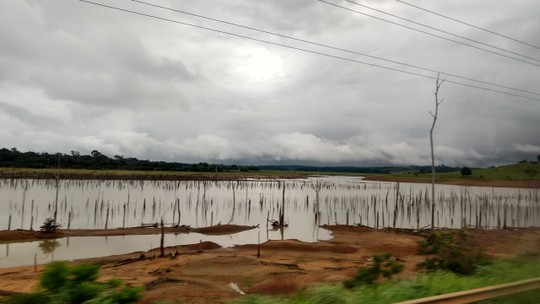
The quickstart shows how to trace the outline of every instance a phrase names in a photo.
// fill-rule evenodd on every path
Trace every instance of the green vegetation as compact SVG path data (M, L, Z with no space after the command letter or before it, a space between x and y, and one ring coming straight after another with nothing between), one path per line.
M540 164L536 163L532 163L521 163L488 168L476 169L473 172L469 177L470 178L484 179L491 180L540 180L540 175L538 174L531 176L530 171L536 171L540 172ZM452 177L450 176L440 175L443 177Z
M441 166L436 168L436 177L438 181L459 180L465 177L468 179L491 180L503 180L517 181L540 180L540 163L536 162L523 162L515 164L505 165L496 167L482 168L467 168L471 170L469 175L463 173L464 168L449 172L451 171L444 172L440 170ZM420 170L410 170L398 172L395 172L381 176L393 178L402 178L411 179L413 178L419 181L429 182L431 177L426 170L418 169Z
M302 177L319 174L336 175L368 176L390 178L401 178L418 182L430 182L431 166L395 166L373 167L337 166L308 166L298 165L248 166L200 163L191 164L172 162L141 160L135 158L116 155L111 158L96 150L92 151L89 155L84 155L76 151L71 151L71 154L53 153L20 152L15 148L1 148L0 153L0 175L15 177L43 177L52 178L59 174L61 178L147 178L170 179L199 178L204 179L220 177L229 179L251 177L257 178L290 177ZM513 181L540 180L540 162L523 160L516 164L486 168L461 168L442 165L436 166L436 177L438 182L467 179Z
M419 265L430 270L410 280L392 281L388 280L384 281L378 280L381 276L389 278L403 269L403 265L388 254L373 256L373 264L369 267L361 267L354 278L336 286L325 285L310 289L301 291L290 297L275 298L259 296L247 296L234 303L372 303L391 303L449 293L517 281L538 276L540 272L540 256L531 256L512 260L492 261L486 264L486 259L481 250L467 241L467 235L463 232L450 232L436 231L431 233L425 241L419 243L418 252L428 255L425 262ZM482 302L483 303L533 303L540 297L540 289L529 292Z
M0 153L0 168L7 168L60 169L111 170L125 172L139 171L164 174L172 172L208 173L224 172L241 173L256 173L261 170L268 172L272 175L281 174L285 172L304 176L319 173L352 174L356 175L363 174L388 174L392 172L402 172L414 170L428 170L429 166L419 167L366 167L344 166L314 166L292 165L257 166L249 165L245 166L201 163L191 164L172 162L141 160L136 158L117 155L111 158L96 150L92 151L89 155L84 155L77 151L71 151L71 154L53 153L20 152L15 148L1 148ZM443 166L437 167L438 172L458 171L458 168Z
M468 167L463 167L460 172L462 177L466 177L472 175L472 170Z
M427 238L427 239L419 244L418 253L427 256L426 260L418 265L419 268L424 268L430 271L441 270L449 271L457 274L468 275L474 274L478 267L489 262L487 258L483 253L482 249L469 242L466 234L462 231L457 232L447 231L432 231Z
M58 261L48 265L40 280L40 287L36 292L32 293L15 296L5 302L9 304L52 303L65 304L78 303L95 304L99 303L116 304L132 303L140 299L140 289L132 287L123 286L121 281L117 280L111 280L103 282L97 282L99 266L86 264L71 266L66 262Z
M369 285L373 284L382 277L389 279L395 274L397 274L402 271L404 267L402 263L393 258L391 253L387 253L382 255L373 255L373 264L368 267L360 267L357 273L353 279L344 282L344 286L348 288L353 288L365 284Z
M99 169L56 169L12 168L0 167L0 176L11 178L12 176L33 178L38 177L46 177L54 179L58 174L61 178L82 178L91 179L95 178L110 179L161 179L168 180L193 178L194 179L212 179L216 177L228 179L241 178L247 178L251 177L256 178L305 177L313 174L313 172L281 171L255 171L243 172L239 171L215 172L170 171L161 171L157 170L153 171L135 170Z
M480 265L473 276L464 276L445 271L436 271L423 274L411 280L387 281L372 285L362 285L350 290L341 285L332 286L326 285L311 289L301 291L289 297L279 297L249 296L242 298L233 303L251 303L255 304L264 303L373 303L390 303L477 288L517 281L529 278L537 277L540 272L540 256L535 256L511 260L495 261L488 265ZM534 291L508 297L486 301L481 303L536 303L540 295L540 290Z
M53 218L47 218L42 226L40 226L40 231L47 233L54 233L61 225L56 223Z
M76 151L71 151L71 154L63 154L59 153L53 154L47 153L25 152L21 152L14 148L10 149L2 148L0 151L0 167L25 168L47 168L92 169L106 169L129 170L154 171L173 171L206 172L239 171L257 171L258 167L252 166L240 167L236 165L227 166L218 164L210 164L203 162L195 164L189 164L174 162L140 160L135 158L116 155L112 158L109 157L96 150L92 151L90 155L83 155Z

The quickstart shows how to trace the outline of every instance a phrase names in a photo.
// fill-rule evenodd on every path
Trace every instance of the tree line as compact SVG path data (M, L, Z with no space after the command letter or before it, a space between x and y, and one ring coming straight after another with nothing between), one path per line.
M17 168L50 168L77 169L108 169L148 171L180 171L203 172L244 171L255 171L260 169L254 166L246 166L215 164L209 164L205 162L195 163L186 163L143 160L132 157L127 157L116 155L111 158L97 150L93 150L90 154L86 155L76 151L71 151L71 154L53 153L41 152L43 153L31 152L21 152L14 148L8 149L3 147L0 151L0 167Z
M354 173L367 173L386 174L400 172L414 172L414 174L426 174L430 171L430 166L391 166L371 167L349 166L316 166L294 165L240 165L210 164L205 162L193 163L188 163L142 160L132 157L126 157L115 154L112 158L96 150L87 155L74 150L69 154L41 152L22 152L14 148L1 148L0 153L0 167L9 168L44 168L53 169L57 168L68 169L87 169L98 170L102 169L115 170L160 171L201 172L260 171L258 170L292 171L331 172ZM448 172L459 171L461 168L439 165L436 172Z

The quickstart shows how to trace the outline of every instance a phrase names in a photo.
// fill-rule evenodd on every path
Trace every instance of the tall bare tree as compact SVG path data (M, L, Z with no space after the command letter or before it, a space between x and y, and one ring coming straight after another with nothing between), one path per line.
M437 77L434 95L435 95L435 112L429 112L433 119L432 125L430 131L430 136L431 158L432 176L431 211L431 228L434 229L435 227L435 158L434 151L433 134L435 126L438 116L438 112L439 106L443 101L443 99L439 99L439 90L443 83L444 83L445 79L440 79L440 73Z

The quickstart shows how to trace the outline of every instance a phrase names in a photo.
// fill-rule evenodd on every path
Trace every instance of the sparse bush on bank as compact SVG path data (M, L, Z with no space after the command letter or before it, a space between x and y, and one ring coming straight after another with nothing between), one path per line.
M479 265L489 262L489 260L484 254L482 249L468 242L466 233L463 231L454 232L444 231L432 231L429 235L427 239L419 244L418 253L427 256L426 260L417 265L421 269L427 269L428 271L441 270L445 270L464 275L470 275L474 273Z
M56 223L53 218L47 218L42 226L40 226L40 231L47 233L53 233L58 229L62 226L61 225Z
M387 253L380 255L373 255L373 264L368 267L360 267L357 273L353 279L344 282L344 286L348 288L353 288L360 285L369 285L373 284L382 277L389 279L395 274L400 273L403 269L403 263L399 262L396 258L393 258L391 253Z

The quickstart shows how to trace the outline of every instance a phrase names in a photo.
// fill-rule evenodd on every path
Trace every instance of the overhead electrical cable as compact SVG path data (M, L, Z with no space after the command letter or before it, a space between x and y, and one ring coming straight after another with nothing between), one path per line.
M449 38L428 32L412 27L389 20L359 11L324 0L317 0L317 1L345 10L349 11L372 18L385 22L408 29L414 31L427 35L462 45L483 51L489 53L497 55L518 61L539 67L540 67L540 63L536 63L526 60L505 54L473 45Z
M454 74L442 71L405 63L359 52L345 49L321 43L319 43L303 39L277 33L253 27L243 25L236 23L215 18L201 15L186 11L159 5L139 0L130 0L130 1L149 6L171 11L199 18L251 30L275 36L313 45L339 51L375 59L413 68L426 71L453 77L460 79L479 83L497 87L521 92L540 96L540 93L515 88L486 81L479 80Z
M109 5L88 0L79 0L77 1L114 10L159 20L196 28L218 33L224 34L253 41L260 42L272 45L318 55L360 64L371 66L402 73L434 80L438 79L438 77L403 70L395 68L358 60L331 54L278 43L266 40L229 32L213 28L206 27L198 25L180 21L144 13ZM470 84L460 82L447 79L446 82L465 87L475 88L481 90L503 94L508 96L512 96L536 101L540 101L540 98L533 97L502 91Z
M531 43L526 42L503 34L498 33L488 29L463 21L448 16L428 9L400 0L394 0L405 5L407 5L426 12L430 13L449 20L483 31L491 34L511 40L540 50L540 46L537 46Z
M349 3L381 13L401 20L439 32L475 43L495 49L535 61L540 62L540 59L521 54L510 50L486 43L473 39L460 35L444 30L422 23L406 18L375 8L350 0L343 0Z

